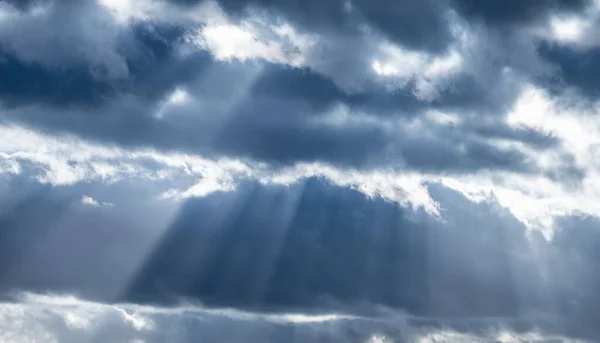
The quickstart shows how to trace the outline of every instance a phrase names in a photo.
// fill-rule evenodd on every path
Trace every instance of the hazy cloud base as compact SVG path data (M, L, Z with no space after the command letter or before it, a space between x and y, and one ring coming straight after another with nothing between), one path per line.
M494 318L460 322L446 323L434 319L412 318L406 314L388 312L376 318L323 314L319 315L294 313L282 314L264 314L225 309L210 309L197 306L162 308L125 304L108 305L84 301L68 296L21 294L18 302L0 303L1 334L0 339L4 342L157 342L188 342L200 340L204 342L248 342L252 341L271 342L352 342L363 343L412 342L500 342L504 343L521 342L586 342L581 340L571 340L563 336L546 335L536 330L523 330L519 332L504 328L502 319ZM469 328L476 328L477 333L471 333Z

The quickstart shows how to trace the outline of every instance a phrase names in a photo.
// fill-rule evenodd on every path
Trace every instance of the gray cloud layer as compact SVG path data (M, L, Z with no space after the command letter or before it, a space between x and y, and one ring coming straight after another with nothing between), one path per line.
M155 195L176 193L181 184L159 175L158 160L146 162L156 178L97 182L80 175L55 176L64 186L45 184L36 161L60 174L51 154L70 155L76 151L17 149L0 138L0 177L0 291L65 292L105 304L77 302L77 308L102 308L112 320L117 302L170 305L184 298L219 307L234 307L270 313L337 311L365 317L336 321L325 335L324 323L304 326L271 323L260 318L243 323L194 312L167 316L157 306L151 316L158 327L176 325L185 327L175 340L215 339L224 325L235 325L245 334L259 328L258 339L275 341L318 340L365 342L380 330L395 341L410 341L429 333L432 326L450 327L458 339L488 341L490 329L594 339L599 336L598 286L598 217L556 210L554 238L547 240L515 216L533 210L525 203L513 214L496 203L493 194L478 204L442 182L445 175L476 186L482 175L517 188L528 182L530 193L544 187L585 190L596 165L580 157L583 143L539 126L514 124L525 90L535 86L562 100L573 100L579 109L594 108L600 86L596 78L598 47L566 43L548 33L554 20L596 18L591 1L477 1L473 0L367 1L178 0L119 2L115 8L98 1L0 1L0 124L53 136L72 137L113 149L149 149L154 154L183 154L215 160L236 159L274 175L305 162L360 175L375 171L439 177L422 191L441 207L437 218L430 209L392 203L350 182L331 182L304 172L287 185L275 185L253 174L253 182L222 175L230 184L216 184L201 197L180 202ZM399 334L388 321L377 319L382 307L427 322L427 331L412 322ZM174 337L140 334L127 325L122 336L160 342ZM57 318L33 315L24 320L61 323L63 307L53 305ZM209 172L193 174L186 162L177 161L195 183L208 179ZM51 305L20 300L10 304L31 311ZM50 324L64 342L84 337ZM91 341L108 339L108 324ZM124 152L100 159L110 165ZM118 166L120 175L141 166ZM203 331L190 328L202 317ZM90 148L80 154L108 154ZM536 109L527 108L518 114L525 117ZM587 137L574 128L568 135ZM77 158L66 163L75 170ZM570 128L568 121L552 125Z
M392 92L377 84L349 93L319 71L292 68L263 62L218 62L205 51L182 56L178 49L190 27L181 24L138 22L125 27L111 28L107 13L97 5L85 2L77 6L53 4L43 14L26 14L14 23L7 19L5 35L0 41L4 56L0 68L5 81L0 87L1 100L7 108L2 114L5 120L17 122L40 129L74 133L86 137L124 145L151 146L163 149L179 149L196 153L235 156L286 164L302 161L317 161L361 167L391 165L409 169L463 171L486 169L529 171L537 169L518 149L492 145L487 139L498 138L525 144L535 149L552 147L552 138L536 132L519 132L487 117L491 114L505 112L515 95L518 83L495 78L497 85L483 84L479 74L461 73L433 101L417 99L414 81ZM398 4L392 6L408 17L415 18L414 23L388 19L397 16L387 5L366 2L354 4L369 22L386 27L395 22L410 27L382 29L409 35L418 42L427 42L417 34L423 22L433 37L441 37L437 28L417 14L424 12L442 18L445 10L426 2L411 4L412 11ZM380 125L343 124L338 127L314 124L312 118L326 115L341 104L352 114L359 113L384 118ZM466 122L450 129L431 122L423 130L415 131L407 121L431 110L451 110L463 115ZM316 4L286 2L283 7L268 3L250 2L248 6L266 8L287 15L302 16L291 21L320 20L311 11L324 11ZM161 120L154 115L175 87L185 87L198 101L172 110ZM346 18L342 4L330 3L331 10ZM246 6L237 2L224 2L225 9L240 9ZM63 21L59 18L77 18L61 12L67 10L86 20ZM355 73L368 66L365 60L348 71ZM390 121L397 125L396 130L385 130L381 127ZM511 66L510 61L499 55L499 62ZM355 45L344 48L340 45L334 51L359 48ZM40 55L42 40L49 50ZM305 26L318 30L320 26L307 22ZM68 37L58 29L62 27L69 32ZM34 32L43 32L47 37L41 38ZM328 39L329 31L318 32ZM501 70L501 65L488 70ZM322 20L329 25L336 21ZM339 33L330 33L333 40Z
M198 299L212 306L230 306L269 311L334 311L373 315L374 305L381 305L426 318L435 318L459 325L470 318L504 318L500 323L513 330L531 330L542 327L546 333L592 338L597 336L596 290L600 282L593 272L597 255L597 218L566 217L560 220L560 231L551 243L535 233L528 237L522 224L497 205L474 204L455 192L438 185L430 185L431 193L444 209L444 221L440 222L419 211L405 210L379 199L369 199L357 191L330 185L318 179L306 179L290 187L249 184L232 193L219 193L188 201L169 222L156 206L110 192L104 199L116 203L115 207L88 207L67 195L75 190L53 191L33 185L9 183L14 199L2 199L7 209L0 218L1 270L0 284L5 291L66 292L104 301L131 301L155 304L174 304L183 298ZM14 189L27 190L20 197ZM123 203L135 204L123 209Z
M196 306L189 306L165 309L127 304L109 305L82 301L72 297L56 296L40 296L25 294L19 296L16 302L0 304L1 329L0 339L7 340L22 339L26 340L69 343L86 341L101 342L109 341L184 342L201 340L211 342L227 341L236 343L252 341L271 342L353 342L362 343L435 341L440 342L489 342L525 340L529 342L581 342L562 336L543 334L539 330L523 331L512 331L503 326L500 320L463 321L463 327L481 327L480 333L469 333L462 329L453 329L440 321L412 317L402 313L393 313L375 318L353 316L297 314L266 314L228 310L213 310ZM28 328L4 324L16 321L32 323Z

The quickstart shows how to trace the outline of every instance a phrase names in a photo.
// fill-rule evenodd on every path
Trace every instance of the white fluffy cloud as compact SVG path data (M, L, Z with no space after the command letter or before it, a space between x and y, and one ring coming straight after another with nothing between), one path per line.
M580 49L588 49L600 46L600 40L596 33L598 29L598 21L600 18L600 1L594 0L592 5L588 10L583 13L567 15L557 15L549 17L546 23L540 27L536 27L534 30L538 36L545 38L560 44Z
M81 200L81 203L87 205L97 207L110 207L115 205L109 202L102 202L97 200L90 196L84 195Z

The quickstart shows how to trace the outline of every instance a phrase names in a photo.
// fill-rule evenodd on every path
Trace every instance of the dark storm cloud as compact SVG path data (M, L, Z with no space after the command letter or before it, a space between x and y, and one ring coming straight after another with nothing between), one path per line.
M496 148L486 139L495 138L521 142L540 149L546 149L556 145L557 140L547 135L529 130L513 129L500 122L488 126L473 124L470 120L463 125L447 126L431 123L418 130L411 128L409 123L426 107L403 92L387 92L382 89L371 89L359 94L346 94L339 91L331 81L308 71L267 64L252 83L247 97L240 100L236 108L227 116L234 118L221 132L218 144L224 144L223 149L241 149L254 151L252 156L260 159L285 160L286 150L291 162L295 159L306 161L315 158L320 161L332 161L338 164L362 165L367 163L371 165L405 163L407 168L430 171L443 169L464 171L485 168L524 170L531 168L522 153L516 150ZM324 118L340 104L345 104L351 112L350 116L356 115L355 110L374 116L375 121L398 120L398 127L390 131L384 129L380 126L367 124L315 125L312 121ZM209 90L202 88L194 88L194 93L203 94ZM213 101L219 102L219 95L210 93ZM214 88L215 82L208 82Z
M112 88L111 84L94 79L92 74L87 70L64 70L56 71L37 66L27 65L12 56L3 54L0 64L0 73L3 81L0 85L0 93L3 105L12 107L19 104L38 103L49 103L53 105L74 105L81 104L86 105L93 104L111 93Z
M512 249L526 254L528 249L522 226L514 222L507 226L491 208L481 208L482 217L463 216L475 208L455 211L470 204L465 199L444 189L437 191L449 199L441 204L447 207L448 223L441 225L424 213L402 209L381 199L368 199L357 191L330 185L318 179L309 179L290 187L249 185L233 193L225 193L189 201L176 220L126 296L154 299L161 295L186 294L200 297L219 305L234 304L250 306L317 307L323 305L328 297L345 302L373 302L406 309L418 315L489 316L504 316L517 315L517 304L528 300L519 293L520 279L510 273L525 271L512 268ZM468 259L482 264L477 266L465 263Z
M485 139L497 136L545 149L554 146L556 142L539 134L526 134L500 125L488 129L486 138L482 130L458 126L452 129L431 125L426 132L415 132L403 123L393 135L376 126L353 125L331 126L314 123L315 118L322 117L341 104L347 106L351 112L360 111L386 120L398 118L406 122L428 108L457 110L471 106L471 111L485 108L485 95L481 89L467 82L460 90L450 89L432 104L417 100L410 88L393 92L375 86L358 93L349 94L339 89L331 80L311 71L262 62L217 62L205 50L183 55L177 53L177 43L186 32L182 27L170 25L146 25L142 23L131 28L120 46L129 71L127 77L116 80L96 77L84 68L69 66L59 69L50 69L20 61L13 56L6 58L0 69L9 81L0 85L0 94L5 105L11 108L0 115L6 120L23 124L44 131L73 133L85 138L132 147L153 147L162 150L174 150L218 156L222 155L247 158L281 164L317 161L346 166L371 167L385 164L402 165L409 169L463 171L483 169L531 170L535 169L518 150L496 148ZM156 117L168 95L177 87L184 87L191 95L194 101L172 109L167 108L162 119Z
M55 70L24 64L13 58L7 59L0 69L11 81L0 85L4 103L13 108L3 114L5 119L46 131L74 133L83 137L133 147L147 146L165 150L179 150L216 156L225 155L266 161L278 164L318 161L346 166L369 167L386 164L401 165L409 169L433 171L442 170L462 172L481 169L535 170L519 150L499 149L487 142L486 138L501 138L525 143L543 149L555 146L556 140L538 133L511 129L498 122L494 127L458 126L449 129L432 123L427 131L416 132L403 124L393 135L379 127L359 125L331 126L314 124L311 120L323 116L340 104L345 104L352 111L362 111L386 120L397 118L405 121L415 117L427 108L485 110L485 93L469 81L460 90L450 89L432 104L417 100L410 89L389 92L381 87L373 87L359 93L349 94L342 91L329 79L310 71L261 62L247 63L214 61L206 51L180 56L176 55L174 43L185 32L177 26L138 25L132 29L132 54L127 56L129 75L126 79L114 81L94 78L88 71L74 68ZM185 87L196 101L166 112L162 120L154 116L176 86ZM48 104L52 107L38 107Z
M242 16L249 10L263 10L275 16L280 16L291 22L305 32L327 32L334 35L341 32L358 34L362 24L366 23L397 43L407 46L411 49L424 50L439 53L445 50L454 39L446 15L447 10L445 1L428 0L416 2L408 0L395 1L381 0L377 1L361 0L349 2L341 0L326 1L312 0L305 1L299 0L282 1L264 0L218 0L219 5L227 12L235 16ZM204 2L201 0L169 0L173 3L188 6Z
M67 63L57 68L49 69L46 65L19 58L11 44L6 44L0 54L4 57L0 72L11 82L4 82L0 93L3 102L14 103L22 103L51 102L54 98L57 103L68 104L71 98L73 103L102 99L111 95L148 93L153 96L152 100L163 97L176 84L185 84L187 78L196 77L203 72L205 61L195 61L186 66L189 59L178 59L177 54L177 46L183 36L191 27L142 22L118 33L113 45L97 47L101 49L113 49L119 60L124 62L128 74L116 79L103 77L98 67L92 64ZM271 65L271 73L266 73L257 83L255 92L276 95L280 92L303 101L323 105L329 105L336 102L345 101L364 107L368 110L398 111L407 112L416 108L428 106L414 98L414 85L394 93L387 92L382 86L351 97L336 86L334 82L328 78L308 70L301 70ZM36 28L28 31L44 31L46 26L55 26L59 20L60 6L54 5L57 9L49 12L47 22L39 22L34 20L21 26ZM479 93L465 97L452 91L449 102L467 102L482 98ZM349 66L342 72L347 73L348 69L368 67L369 62L360 60L357 65ZM79 30L78 23L73 21L62 24L74 30ZM55 37L52 39L64 44L72 44L74 49L77 43ZM83 16L93 16L83 4L79 14ZM350 51L347 52L336 64L348 62ZM48 47L50 56L55 54L52 47ZM335 67L326 63L326 69ZM348 49L356 49L354 44ZM459 101L452 100L460 96ZM357 44L361 41L350 41ZM57 49L62 48L57 43ZM447 102L441 99L442 104Z
M600 48L580 49L563 45L547 42L541 42L539 48L540 52L543 57L560 68L561 72L559 79L547 85L553 92L559 94L563 92L569 87L574 88L580 93L592 100L597 99L600 95L600 83L594 75L600 66Z
M557 154L567 162L557 170L542 170L531 157L507 143L520 143L536 152L561 148L559 138L537 131L509 126L504 118L525 84L560 75L559 90L569 84L594 97L600 85L593 79L597 50L577 51L544 43L538 46L522 28L553 15L583 10L586 1L403 1L329 1L219 0L219 4L236 20L259 14L267 21L283 18L299 32L318 35L318 47L307 52L305 69L255 59L220 61L208 51L186 45L199 24L181 20L149 18L117 24L107 9L91 1L54 1L41 13L28 12L34 1L7 1L21 12L0 19L0 121L51 134L70 134L95 142L129 148L149 147L162 151L189 153L209 158L231 157L268 163L269 171L300 162L320 162L342 168L383 169L465 175L484 170L539 174L573 186L586 175L571 156ZM187 200L171 222L170 202L150 201L149 183L102 185L99 200L117 204L111 208L81 204L81 194L92 190L92 183L61 187L44 186L33 181L39 172L26 168L19 177L0 173L0 290L68 292L103 301L131 301L167 304L183 296L218 306L268 310L322 309L351 311L382 305L429 318L460 318L504 318L518 331L537 327L582 337L597 337L600 313L596 308L600 278L596 270L600 241L597 218L562 217L555 240L547 242L493 202L473 203L456 192L436 184L427 186L442 208L441 222L420 210L412 210L316 179L305 179L288 187L246 182L238 190ZM417 51L431 57L442 56L458 41L448 15L453 8L466 20L470 36L460 71L437 88L437 97L420 98L419 74L394 88L370 69L381 34L408 52ZM432 109L457 116L455 123L442 123L430 117ZM295 328L283 325L270 338L279 341L290 339ZM175 89L186 90L189 98L179 103L168 103ZM364 340L374 332L370 329L341 337ZM170 0L163 4L194 5L200 1ZM545 313L549 321L529 316L533 313ZM353 322L343 329L353 331L361 323ZM365 22L376 34L360 31Z
M189 200L123 298L160 303L178 295L197 297L210 304L246 306L252 308L314 309L341 302L347 304L375 303L407 310L412 314L442 318L483 317L525 318L531 313L544 312L562 324L553 330L591 337L596 334L599 314L592 310L600 280L594 272L600 238L595 233L598 221L592 218L582 222L566 217L560 226L565 229L550 244L534 232L528 238L524 226L505 210L494 204L474 204L455 192L438 185L430 185L432 196L442 205L444 222L439 222L423 213L403 209L377 198L369 199L354 190L336 187L316 179L307 179L290 187L249 185L233 193L216 194L203 199ZM524 320L521 328L530 328L537 323Z
M215 61L205 52L198 52L186 57L179 56L177 48L189 28L166 24L149 24L139 23L120 35L115 48L120 57L125 63L128 74L116 79L103 77L90 65L65 65L59 68L48 68L37 63L23 61L9 50L1 51L0 73L6 81L0 85L0 100L6 105L22 105L40 103L52 105L94 105L122 95L137 96L149 101L161 100L177 86L183 86L202 76L205 70L212 66L225 63ZM404 87L391 91L384 86L372 82L360 91L349 93L339 88L331 78L307 69L300 69L274 64L266 64L263 72L248 91L257 96L281 97L310 105L313 112L320 112L338 103L343 103L370 114L416 116L424 109L477 110L484 114L506 110L504 94L491 94L470 75L459 75L445 87L434 101L424 101L414 97L418 86L412 81ZM363 60L359 67L367 67Z
M88 208L68 198L68 189L42 187L20 182L7 186L29 189L13 199L3 199L0 220L1 251L0 282L3 290L26 290L38 292L67 292L102 301L128 301L169 304L185 296L212 305L274 311L346 311L362 313L376 303L424 317L424 325L434 325L437 320L464 332L478 333L490 324L483 321L478 329L475 320L465 327L460 325L469 318L502 318L503 325L519 330L530 330L536 326L552 332L587 337L597 335L598 315L592 306L599 301L595 291L600 284L600 280L594 271L600 239L595 233L598 219L564 218L554 242L547 242L534 232L528 237L522 224L497 204L472 203L456 192L435 184L429 185L430 192L443 209L441 222L420 211L404 209L378 198L369 199L355 190L334 186L320 179L306 179L289 187L248 183L235 191L187 201L166 229L130 222L131 214L148 212L148 203L135 205L136 210ZM533 313L545 313L545 317L534 317ZM433 322L426 324L426 318L437 318Z
M573 87L583 94L593 99L598 96L598 84L592 76L597 69L596 56L599 50L595 47L587 48L577 47L577 44L572 45L553 42L537 37L530 37L525 39L527 47L510 47L510 44L499 44L494 48L499 48L508 53L507 61L501 63L518 69L521 74L530 74L533 83L550 91L554 94L563 94L567 88ZM547 30L548 19L552 16L559 18L567 18L574 16L582 18L593 11L594 2L589 0L559 0L539 1L451 0L452 6L471 24L481 22L485 23L490 32L494 32L508 41L517 41L529 35L526 30L537 25ZM526 61L532 57L522 51L532 50L537 60L533 60L524 64L518 60Z
M541 24L552 15L559 16L583 14L593 3L588 0L540 0L528 1L464 0L404 2L374 1L332 1L326 3L309 1L231 0L219 0L219 4L230 13L242 16L247 9L262 9L290 20L302 29L324 33L334 40L341 33L359 35L355 29L363 20L371 26L378 29L401 46L409 49L426 50L436 53L442 52L455 41L448 15L450 10L455 10L465 19L468 25L480 22L487 24L479 35L498 35L508 42L517 42L530 35L521 28ZM498 72L505 66L517 69L521 75L529 75L534 83L546 85L547 81L562 76L551 67L557 66L563 69L567 80L581 77L588 79L579 85L585 93L594 92L595 87L590 88L585 84L592 82L586 75L593 75L585 67L590 65L559 60L570 57L563 55L558 60L550 59L553 65L544 66L544 61L538 58L535 45L536 38L525 38L527 47L490 41L490 46L481 46L482 52L490 62L480 70L476 70L475 74L495 73L485 81L473 83L467 75L449 85L448 89L453 89L455 94L444 94L439 101L443 104L450 102L466 107L483 103L486 112L501 104L509 107L515 99L490 89L488 82L497 78ZM188 5L201 3L197 0L176 0L172 3ZM573 57L587 59L588 53L573 53ZM529 56L529 49L537 56ZM409 88L405 94L412 93Z
M459 125L449 128L433 123L420 133L409 128L408 121L432 109L461 113L470 123L480 117L501 116L511 105L518 88L510 83L488 86L474 74L459 74L440 90L437 99L426 101L416 97L417 83L410 80L404 87L391 91L372 79L359 89L349 92L338 85L327 73L361 75L370 63L352 52L361 41L351 39L342 44L332 34L334 53L329 62L320 62L321 72L258 61L230 62L217 61L206 50L182 54L181 47L189 30L196 28L185 23L139 21L110 31L110 39L101 38L103 23L109 22L103 9L89 2L72 7L54 4L42 21L19 19L11 28L26 27L25 33L40 32L57 42L57 49L68 50L80 41L59 38L67 30L81 31L86 43L79 49L70 49L81 53L47 52L54 58L36 56L26 45L0 44L3 60L0 64L0 73L6 82L0 83L0 102L8 109L0 115L5 121L14 122L47 132L71 133L94 140L132 147L151 147L163 150L176 150L218 157L223 155L265 161L278 165L317 161L342 166L368 168L389 165L416 170L462 172L485 169L535 171L537 167L515 148L499 148L486 140L493 137L520 142L540 150L556 146L557 141L536 132L525 133L502 124L484 129L475 125ZM315 123L316 118L325 116L340 105L345 106L353 117L358 112L381 118L383 126L389 120L402 122L395 133L376 125L328 125ZM193 100L188 104L164 109L166 99L177 87L186 88ZM65 20L61 30L44 28L57 26L64 11L96 19L91 31L79 21ZM112 58L110 64L100 64L83 51L99 49ZM298 6L309 13L317 3L290 3L280 11L287 12ZM428 3L410 5L407 10L423 5L423 11L430 11ZM115 63L122 66L123 73L111 73ZM65 58L64 64L54 65L57 58ZM342 54L335 47L350 49ZM366 7L371 6L361 2L354 5ZM488 79L502 79L489 74ZM380 16L386 14L373 8Z
M260 76L251 90L253 94L285 97L308 103L318 111L339 103L346 104L370 114L388 117L398 116L411 117L421 115L424 110L428 109L449 110L457 110L475 112L480 116L498 115L505 112L512 102L511 98L514 94L500 94L491 92L480 84L472 75L460 74L448 82L447 86L442 88L435 100L420 100L415 95L419 87L413 79L404 86L393 90L388 90L384 84L370 83L360 91L352 92L345 92L337 86L333 80L313 71L277 65L270 65L267 71Z
M152 116L158 109L141 105L137 102L104 107L100 110L88 110L85 121L79 120L81 113L76 110L57 110L52 112L34 107L9 111L5 115L10 121L22 123L45 131L74 133L86 138L131 147L151 147L169 151L182 151L216 157L223 156L238 157L270 162L276 165L319 161L341 166L368 168L387 165L398 165L411 170L464 172L482 169L533 171L537 168L522 152L513 148L499 148L486 140L492 135L506 135L500 131L485 137L461 128L432 124L418 132L411 129L409 122L401 123L394 132L372 125L331 125L314 123L315 116L309 114L313 110L305 104L291 102L286 99L267 97L242 98L235 107L223 112L219 111L198 113L193 106L182 111L168 112L163 120ZM555 141L542 135L521 135L515 132L513 140L532 144L546 150L555 145ZM218 103L221 99L210 97Z
M0 101L4 106L13 107L35 104L42 104L54 107L71 107L78 106L87 109L101 105L113 98L125 95L132 95L148 101L155 101L162 98L177 85L184 84L195 73L201 73L204 64L202 58L177 60L175 48L186 32L181 26L165 24L158 26L140 23L132 26L118 37L115 48L126 64L127 74L116 78L108 77L94 65L66 63L61 67L51 68L39 63L22 60L7 48L0 50L0 71L3 81L0 85ZM204 54L204 61L209 59L208 54Z
M593 2L589 0L536 0L528 1L510 0L506 1L488 0L468 0L414 1L362 0L348 1L338 0L325 2L314 0L306 1L296 0L284 1L262 0L218 0L219 5L229 13L238 16L250 9L264 10L274 15L283 17L307 31L334 31L357 32L357 27L364 22L398 43L411 49L426 50L439 53L443 51L457 38L452 35L453 28L449 19L451 11L455 10L469 21L481 21L497 27L506 24L529 25L544 19L550 14L573 14L582 13ZM187 6L195 5L204 2L203 0L168 0L172 3Z
M470 19L481 19L487 23L495 25L512 24L531 24L535 21L546 16L551 13L556 14L581 13L587 6L593 3L589 0L533 0L529 1L511 0L500 1L496 0L450 0L451 3L458 12Z

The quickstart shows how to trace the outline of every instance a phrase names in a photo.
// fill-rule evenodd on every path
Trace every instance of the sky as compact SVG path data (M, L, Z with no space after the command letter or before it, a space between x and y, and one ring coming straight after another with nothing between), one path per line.
M411 342L592 342L600 340L600 115L600 1L587 0L0 0L0 342L354 342L358 343Z

